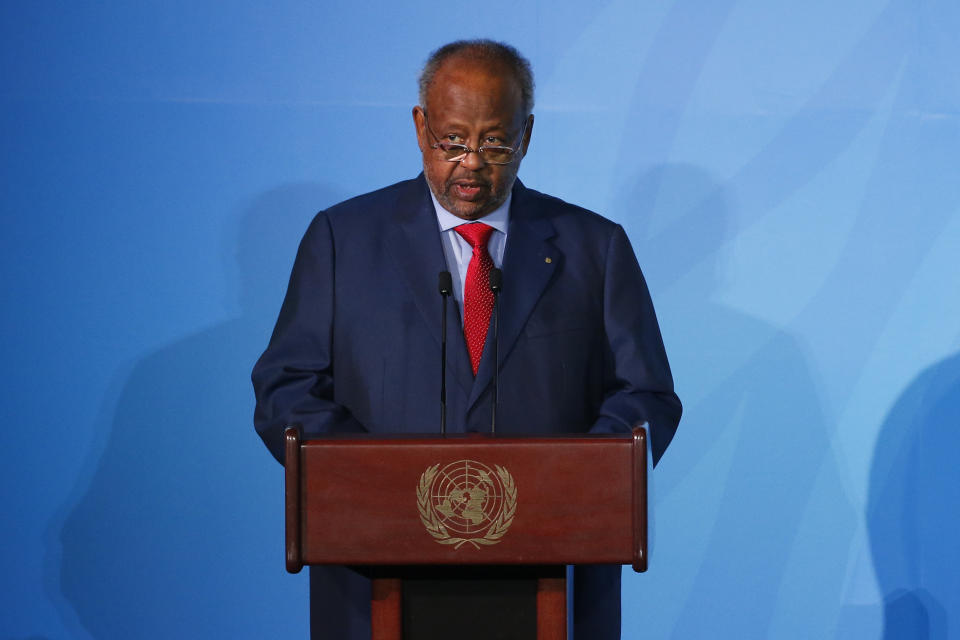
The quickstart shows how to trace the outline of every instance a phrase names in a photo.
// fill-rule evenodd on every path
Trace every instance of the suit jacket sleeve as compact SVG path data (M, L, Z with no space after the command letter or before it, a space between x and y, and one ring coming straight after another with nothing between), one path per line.
M680 401L673 389L673 381L649 291L632 248L622 227L617 225L610 239L604 274L604 327L609 357L613 359L614 378L607 390L591 433L625 432L642 422L648 423L654 465L659 460L677 429L682 409Z
M300 425L304 436L341 432L361 432L366 431L347 409L334 401L333 366L335 249L329 219L322 212L313 220L300 245L285 298L268 347L255 365L252 376L256 399L254 421L257 431L273 455L283 464L284 458L284 443L283 432L288 425Z

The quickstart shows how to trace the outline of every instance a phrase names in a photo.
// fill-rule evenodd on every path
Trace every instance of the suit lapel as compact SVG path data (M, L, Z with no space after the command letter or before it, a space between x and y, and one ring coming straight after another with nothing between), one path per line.
M398 196L392 220L397 231L395 240L387 244L388 250L397 266L398 273L436 342L441 344L441 299L438 289L438 273L447 268L438 230L437 219L425 180L422 175ZM448 370L463 388L464 392L469 392L473 383L473 375L471 370L457 304L451 297L448 303L447 332Z
M558 249L547 240L555 234L553 226L544 214L543 205L531 196L518 180L514 187L507 241L502 265L503 275L503 288L500 298L500 363L508 357L532 311L556 271L562 257ZM492 380L494 369L493 319L468 404L469 411Z

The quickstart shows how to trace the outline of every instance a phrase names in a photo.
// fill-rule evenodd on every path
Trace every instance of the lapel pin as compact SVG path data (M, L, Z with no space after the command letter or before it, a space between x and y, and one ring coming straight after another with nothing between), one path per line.
M545 263L549 264L552 263L552 258L550 257L546 257L545 259Z

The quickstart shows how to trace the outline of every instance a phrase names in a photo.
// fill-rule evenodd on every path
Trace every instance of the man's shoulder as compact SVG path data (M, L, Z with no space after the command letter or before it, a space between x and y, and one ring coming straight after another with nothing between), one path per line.
M426 195L426 185L421 175L412 179L401 181L373 191L350 198L321 211L319 215L327 217L333 223L347 223L351 221L366 225L376 223L375 218L388 215L403 207L409 207L411 203L421 201Z
M553 225L561 227L571 227L603 233L612 233L620 225L600 214L578 205L566 201L558 197L521 185L521 189L514 192L516 211L522 215L549 220Z

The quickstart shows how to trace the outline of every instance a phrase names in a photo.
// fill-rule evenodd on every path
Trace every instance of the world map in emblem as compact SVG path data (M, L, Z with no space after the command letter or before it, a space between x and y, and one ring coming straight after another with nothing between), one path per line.
M429 467L420 478L417 495L421 520L429 533L441 544L449 544L457 548L468 542L476 548L500 542L512 522L516 512L517 492L514 480L504 467L497 465L490 466L474 460L460 460L441 467L439 463Z

